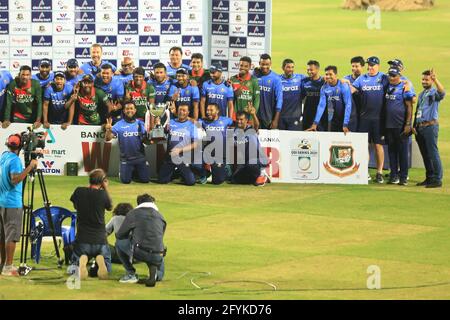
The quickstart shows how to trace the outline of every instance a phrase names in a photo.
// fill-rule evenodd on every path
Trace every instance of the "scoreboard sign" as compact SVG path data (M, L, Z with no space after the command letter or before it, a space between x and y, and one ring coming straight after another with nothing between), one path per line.
M203 53L207 64L220 62L226 71L236 74L239 58L246 54L254 60L258 60L259 55L265 52L270 52L271 18L271 0L259 1L235 0L45 0L0 0L0 69L7 69L16 74L21 65L27 64L37 71L39 60L46 58L52 60L54 70L64 70L66 60L76 57L80 64L90 60L89 47L96 42L102 45L104 58L116 64L125 57L131 57L138 64L148 69L157 61L168 62L168 50L174 46L182 46L184 63L189 63L192 53Z

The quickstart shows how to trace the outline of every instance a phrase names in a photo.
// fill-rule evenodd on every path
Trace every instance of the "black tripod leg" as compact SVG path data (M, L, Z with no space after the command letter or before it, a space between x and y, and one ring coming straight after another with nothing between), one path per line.
M58 268L62 268L63 261L60 256L59 250L56 238L54 225L51 213L50 208L51 203L49 201L47 192L45 184L44 177L41 170L37 168L37 172L41 190L44 203L44 208L45 206L47 218L52 236L54 246L58 262Z
M19 270L19 274L23 276L27 275L31 270L33 268L26 266L27 260L27 256L29 240L30 236L31 224L31 216L33 209L34 185L34 177L30 176L27 178L31 180L31 195L30 199L30 189L28 195L28 200L27 205L23 205L24 209L22 223L21 248L20 263ZM23 199L24 199L26 180L24 180L23 185Z

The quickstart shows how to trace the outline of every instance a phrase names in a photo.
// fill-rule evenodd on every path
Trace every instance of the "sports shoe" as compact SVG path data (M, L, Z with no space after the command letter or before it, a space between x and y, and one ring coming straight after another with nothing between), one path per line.
M79 260L79 272L80 280L84 280L87 279L88 275L87 265L88 261L88 259L87 255L82 255Z
M442 182L440 181L433 181L429 183L426 186L426 188L438 188L442 187Z
M263 186L267 183L270 183L270 180L268 176L264 171L256 180L254 184L256 186Z
M376 182L380 184L384 183L384 179L382 173L377 173L376 176Z
M3 276L19 277L19 273L17 268L11 265L12 266L4 266L2 271L1 274Z
M149 276L145 283L146 287L154 287L156 283L157 273L157 267L153 265L151 265L149 269Z
M102 280L107 280L108 278L108 273L105 262L104 258L102 255L98 255L95 259L98 266L98 270L97 274L99 279Z
M207 176L200 176L197 180L196 182L199 184L206 184L207 182Z
M371 181L372 179L373 178L369 175L371 174L368 174L368 181Z
M400 179L399 184L399 185L403 186L407 186L408 184L407 179Z
M122 277L119 281L121 283L132 283L130 284L138 283L139 279L137 274L126 274L126 275Z
M390 177L390 180L389 178L388 184L399 184L400 181L398 177L396 176L394 177Z
M425 179L425 180L416 184L416 186L425 186L429 183L428 179Z

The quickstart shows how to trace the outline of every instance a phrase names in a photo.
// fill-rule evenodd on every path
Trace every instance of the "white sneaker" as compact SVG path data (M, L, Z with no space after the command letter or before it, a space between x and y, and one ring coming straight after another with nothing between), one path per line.
M16 267L12 266L4 266L2 271L1 274L3 276L9 276L18 277L19 275L18 269Z

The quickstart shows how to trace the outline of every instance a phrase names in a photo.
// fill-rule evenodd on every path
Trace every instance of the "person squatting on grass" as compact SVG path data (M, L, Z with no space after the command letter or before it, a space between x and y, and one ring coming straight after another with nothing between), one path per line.
M115 236L116 235L121 226L125 219L127 213L133 210L133 206L129 203L120 203L113 209L113 216L106 226L106 230L107 236L111 235L114 231ZM114 246L109 245L111 253L111 259L112 263L121 263L121 262L117 254Z
M77 187L70 198L77 212L77 232L73 251L72 262L79 265L79 270L80 280L85 280L88 276L87 264L90 258L94 258L98 266L98 275L99 279L104 280L108 279L108 275L111 271L111 253L108 244L105 229L105 210L112 211L112 201L108 191L108 181L105 172L101 169L95 169L89 173L89 187Z
M116 251L126 271L126 275L120 279L120 283L142 283L149 287L154 287L157 281L162 281L164 274L164 258L166 250L164 246L163 239L167 224L164 218L159 211L155 203L155 198L148 194L142 194L137 197L137 202L138 206L127 214L125 219L119 230L116 233ZM133 259L147 263L149 270L149 275L147 279L139 281L138 276L132 262Z

